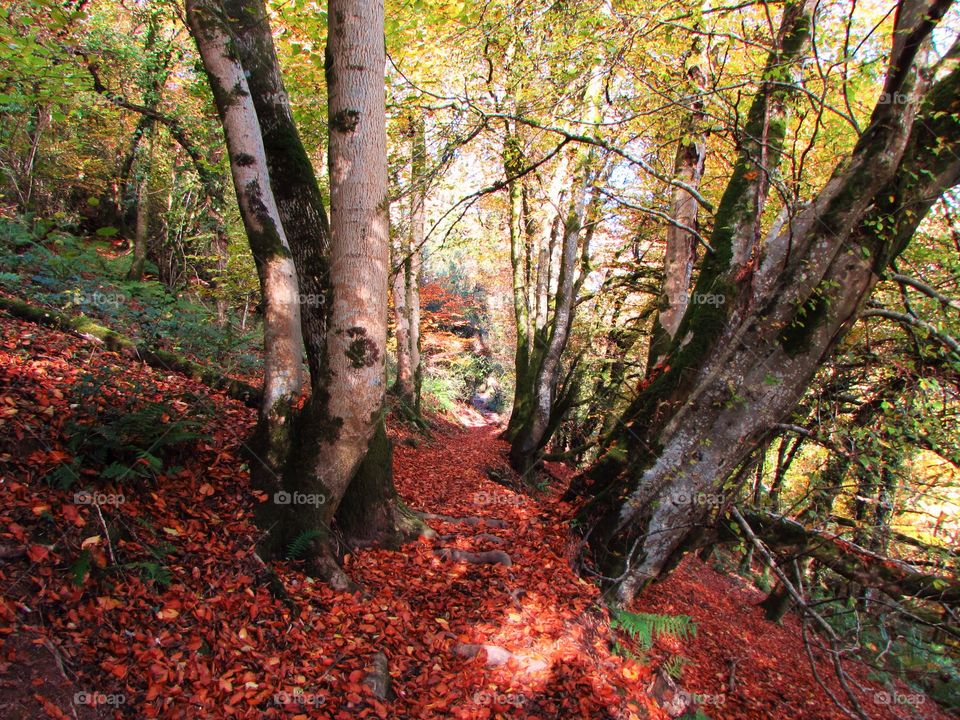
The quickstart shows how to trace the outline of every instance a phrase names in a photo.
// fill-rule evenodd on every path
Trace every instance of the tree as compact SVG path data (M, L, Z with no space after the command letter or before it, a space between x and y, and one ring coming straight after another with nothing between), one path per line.
M421 401L422 373L420 347L420 281L422 258L422 249L425 239L426 162L425 125L422 110L409 118L409 135L411 139L410 160L411 173L409 227L408 233L395 245L391 286L394 304L397 348L397 376L394 389L400 402L400 410L408 418L417 421L421 418Z
M934 80L917 60L920 49L950 3L904 3L898 8L893 43L880 101L875 107L868 127L813 201L785 213L762 244L758 229L771 178L780 162L793 72L807 44L814 3L786 3L778 39L749 113L733 175L718 206L710 246L695 284L695 294L712 295L719 301L690 304L659 369L625 411L603 457L591 470L591 499L581 512L593 570L602 576L616 600L628 604L640 588L673 564L709 515L710 505L680 499L720 495L724 482L752 457L774 426L789 414L815 373L857 319L878 280L909 241L921 220L943 191L957 183L960 165L955 152L960 133L953 105L960 74L956 69Z
M251 458L252 480L268 497L257 510L257 520L267 533L259 547L268 556L280 556L295 542L306 549L307 570L341 589L352 585L337 563L337 536L346 543L382 541L393 543L424 528L405 511L392 485L390 445L383 424L387 276L389 264L383 66L383 7L380 2L331 2L327 56L330 144L331 211L329 229L313 170L297 131L282 81L263 0L233 0L221 6L212 0L191 0L187 6L189 21L208 75L225 132L241 212L258 268L264 301L265 392ZM306 348L311 380L310 397L302 400L301 341Z

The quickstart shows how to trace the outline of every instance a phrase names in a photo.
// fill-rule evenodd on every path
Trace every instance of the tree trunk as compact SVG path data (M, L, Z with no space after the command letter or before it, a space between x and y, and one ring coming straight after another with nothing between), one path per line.
M590 201L591 171L593 153L585 153L579 164L576 186L563 232L558 280L554 310L545 349L542 355L535 353L536 365L528 369L534 380L529 409L512 442L510 452L510 463L519 473L527 473L536 465L538 453L549 438L546 433L551 417L559 376L561 356L566 346L574 315L576 299L575 280L580 238Z
M696 258L698 242L694 234L681 227L697 230L698 203L689 191L681 187L673 188L670 216L678 225L670 224L667 227L663 266L664 276L658 314L654 320L648 356L648 373L660 362L676 334L689 302L688 296ZM689 117L682 127L684 135L678 144L674 167L674 178L695 190L699 188L704 169L706 150L706 138L702 128L703 102L700 96L705 91L706 77L698 62L689 68L688 77L696 94Z
M147 256L147 247L149 236L150 207L149 194L149 178L150 170L149 166L141 171L145 173L138 183L136 218L132 257L131 264L126 275L126 280L141 281L144 275Z
M260 462L257 485L268 492L268 501L258 507L258 523L269 532L261 544L261 552L280 557L295 540L312 537L306 555L307 569L338 587L351 586L336 561L335 535L347 543L380 541L391 545L424 529L401 504L392 482L391 447L382 419L387 264L386 197L377 176L382 172L385 184L385 158L376 160L384 148L383 81L369 48L357 50L349 39L343 42L360 56L339 58L351 71L342 73L341 107L331 113L331 126L339 131L331 139L331 170L338 169L332 214L341 242L337 245L324 208L313 167L300 138L282 79L263 0L228 0L227 6L238 52L249 77L249 85L261 127L271 176L278 179L274 193L302 284L299 298L312 390L303 412L290 419L292 439L279 474ZM367 177L338 170L354 161L367 171ZM340 8L337 23L343 27L358 20ZM376 22L376 7L361 10L362 22ZM362 29L367 43L380 32L375 24ZM256 444L270 446L272 438L260 435ZM353 200L360 193L364 205ZM360 384L367 395L354 390ZM298 503L298 498L316 501Z
M775 225L754 263L767 174L776 170L785 132L785 105L789 92L782 82L764 84L752 105L744 137L750 138L738 158L732 178L718 208L711 245L697 281L697 292L723 294L724 303L690 305L662 368L628 408L606 454L591 471L594 497L581 513L594 563L617 601L628 604L640 588L678 560L691 534L705 523L713 503L688 502L688 498L717 498L726 480L792 411L817 369L856 320L863 305L889 261L901 251L932 204L960 176L960 161L954 153L959 133L957 120L949 116L960 72L955 70L926 95L919 123L912 122L924 83L910 71L919 42L911 42L893 57L884 90L910 98L906 105L878 104L866 132L814 201ZM778 49L773 51L767 69L778 77L799 58L807 39L813 3L786 4ZM934 12L903 31L922 41L940 16Z
M405 240L396 245L397 250L393 265L392 293L394 302L397 345L397 375L395 391L400 401L401 412L410 420L420 420L420 390L422 382L422 369L420 365L420 304L419 287L421 268L422 247L425 233L425 163L426 155L424 119L421 113L410 119L411 153L411 177L409 231Z
M351 482L392 488L389 478L391 447L382 430L383 416L388 279L390 269L384 83L383 5L375 0L333 0L329 5L327 60L328 108L330 121L329 162L331 215L330 224L330 322L326 335L328 381L314 392L299 422L291 467L294 477L308 482L311 493L321 501L307 506L300 515L309 521L312 535L307 569L340 589L352 586L332 553L333 518L342 517L352 534L379 535L382 530L397 531L395 503L383 502L385 528L361 527L376 520L363 511L358 522L349 510L365 510L362 491L357 501L347 503L337 515Z
M407 304L407 290L410 271L408 261L410 249L409 238L402 238L394 243L393 263L391 288L394 305L395 329L397 348L397 373L394 389L396 395L400 402L401 412L407 414L412 406L412 401L414 390L411 364L410 315Z
M252 251L257 258L264 303L264 389L260 414L260 424L268 436L275 439L263 461L270 467L278 469L283 449L289 441L289 426L283 421L302 390L300 318L297 275L272 190L260 128L243 69L231 48L232 41L218 5L212 0L187 0L187 17L211 85L225 135L233 180L241 215Z
M531 362L533 347L530 332L530 314L528 284L529 270L529 251L526 245L527 235L523 231L524 224L521 180L513 179L508 184L509 208L509 228L511 259L514 318L516 333L515 368L515 385L512 411L504 437L512 442L530 414L533 400ZM507 135L504 142L504 170L507 177L512 179L523 167L523 150L521 138L516 128L511 130L508 122Z
M427 154L425 132L425 123L422 111L413 120L411 154L411 180L413 184L410 201L410 251L406 271L406 303L408 315L409 344L410 348L410 363L413 380L413 407L415 418L421 418L421 399L423 372L421 355L420 319L421 315L420 296L420 287L422 268L423 247L425 236L427 182L426 167Z
M591 188L597 179L595 167L596 153L592 148L579 151L573 173L573 185L567 217L563 225L557 286L552 317L548 331L536 333L537 340L525 369L524 414L512 413L510 423L513 427L509 457L514 469L525 475L537 465L539 451L546 445L557 422L551 427L551 419L557 419L553 412L562 358L573 323L578 291L583 278L576 282L581 234L588 224L587 234L591 236L596 224L599 197ZM594 123L600 120L599 103L602 86L601 76L597 73L584 91L585 121ZM526 289L530 282L530 233L524 232L527 255ZM524 295L525 319L530 321L529 295ZM589 240L584 240L583 259L588 258ZM517 274L515 269L515 296ZM516 380L519 388L520 375Z

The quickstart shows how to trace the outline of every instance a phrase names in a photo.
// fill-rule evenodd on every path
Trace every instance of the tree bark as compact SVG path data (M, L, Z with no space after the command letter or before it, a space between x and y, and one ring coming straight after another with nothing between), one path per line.
M415 418L421 418L421 399L423 372L421 356L421 345L420 324L421 320L420 287L422 271L423 246L425 239L427 180L426 169L427 154L424 116L421 112L413 119L411 153L411 180L413 184L411 195L410 224L410 248L409 259L406 269L406 303L409 320L410 363L413 382L413 406Z
M392 290L394 303L397 346L397 373L395 392L400 401L401 412L410 420L420 420L420 392L422 381L422 372L420 356L420 297L419 290L422 250L425 232L425 161L426 155L424 119L421 112L410 118L409 132L411 139L411 175L409 231L406 237L394 246L396 250L393 266Z
M220 7L212 0L187 0L186 7L188 21L209 78L225 135L233 180L241 215L252 251L257 259L264 304L264 388L260 413L260 424L268 435L276 439L263 462L278 470L289 436L286 416L302 390L300 319L297 274L271 186L262 136L243 68L231 49L232 41Z
M509 210L509 228L514 318L516 333L515 366L515 385L512 409L504 437L513 442L529 415L533 401L531 363L533 351L533 339L530 334L530 314L528 285L529 271L529 251L526 245L527 236L523 231L524 224L521 180L514 177L523 168L523 149L522 140L517 127L511 127L508 120L503 152L505 173L508 178L514 178L508 184Z
M658 364L675 336L687 307L698 242L694 234L678 226L697 230L698 203L692 194L682 187L674 186L670 214L676 223L667 226L663 266L664 277L658 313L654 320L648 356L648 373ZM698 62L690 67L687 74L696 95L689 116L682 127L684 135L679 142L674 165L674 178L695 190L699 188L704 169L706 152L706 136L702 129L703 102L700 96L705 89L706 77Z

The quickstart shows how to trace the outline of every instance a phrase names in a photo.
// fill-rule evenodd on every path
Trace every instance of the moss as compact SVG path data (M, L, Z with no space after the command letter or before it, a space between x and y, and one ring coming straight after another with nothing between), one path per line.
M351 109L344 109L335 113L330 119L330 124L333 129L346 133L354 131L360 122L361 115L360 111Z
M807 300L796 313L792 322L783 329L778 337L778 341L786 354L792 357L800 354L808 350L814 332L820 323L826 319L829 307L829 301L824 292L818 288Z
M352 327L347 330L347 335L352 339L345 353L347 358L350 359L353 367L358 369L375 365L378 361L380 357L380 352L375 342L367 337L365 328L359 327Z

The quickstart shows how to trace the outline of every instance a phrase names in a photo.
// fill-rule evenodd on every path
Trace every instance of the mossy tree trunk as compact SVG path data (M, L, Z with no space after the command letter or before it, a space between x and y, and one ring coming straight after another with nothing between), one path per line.
M905 105L877 104L867 130L813 202L796 209L789 221L777 222L760 249L758 227L766 193L765 178L776 170L785 132L785 111L791 92L783 70L797 64L808 38L813 2L786 4L779 40L768 62L765 80L753 102L733 175L720 203L710 241L714 251L706 255L694 292L722 294L724 302L689 305L662 366L623 415L603 458L590 470L592 500L584 506L579 519L587 531L588 565L605 579L611 599L628 604L643 585L673 565L706 522L727 481L793 410L817 370L853 324L881 274L903 248L932 204L960 176L956 90L960 71L955 70L931 89L911 68L919 46L946 8L940 5L920 20L905 11L898 18L897 37L910 36L911 41L895 48L883 91L909 98Z
M188 0L186 7L188 21L208 76L226 140L233 180L242 219L257 266L264 303L264 386L258 432L271 440L260 451L261 462L274 474L279 474L290 443L289 413L303 391L299 296L296 270L272 190L263 140L244 70L232 48L232 40L219 3L212 0Z
M409 317L409 330L410 364L412 369L413 387L413 408L415 418L421 418L421 398L423 374L420 325L421 321L420 286L422 271L423 247L425 236L427 182L426 163L427 159L425 119L421 110L411 121L411 177L413 185L410 200L410 250L407 265L405 269L406 285L406 304Z
M263 143L264 162L273 181L270 194L298 284L292 291L293 306L288 309L288 329L304 341L312 391L299 412L288 402L279 423L260 422L252 442L251 473L254 485L267 493L267 500L257 508L257 522L266 531L259 548L267 557L282 557L294 541L309 539L304 557L308 571L343 589L352 585L338 564L339 540L349 546L358 542L396 543L422 529L401 504L391 481L391 446L382 419L386 294L386 193L378 191L380 170L386 183L382 76L361 82L346 75L347 94L331 114L331 126L347 136L348 164L357 162L373 176L360 181L355 173L333 173L332 227L325 211L313 167L299 136L280 73L265 6L261 0L229 0L222 6L210 2L208 15L193 23L195 35L229 24L233 60L242 68L245 84L241 101L253 104L255 128ZM330 47L333 73L344 62L350 71L363 66L374 77L379 67L371 39L382 35L382 8L367 6L359 16L341 9L331 24L362 23L367 40L358 57L343 57L345 49ZM249 233L266 297L265 256L253 245L258 236ZM368 201L365 206L342 194L345 186ZM211 84L218 93L218 78L211 73ZM331 161L331 167L341 167L343 159ZM357 233L359 228L371 228L371 234ZM347 53L358 46L347 42Z
M535 284L530 294L532 274L530 270L533 248L530 239L536 232L522 226L511 230L511 248L515 238L522 237L526 263L522 289L524 299L518 298L518 270L514 267L514 285L515 305L522 305L522 312L516 315L518 340L517 385L523 403L511 415L507 438L511 440L510 461L515 470L525 475L535 468L545 447L562 418L558 412L558 385L562 368L562 359L573 324L579 289L588 271L589 243L599 218L600 195L592 189L602 173L598 172L599 158L594 148L583 148L573 162L569 205L560 234L560 256L552 315L548 323L546 317L547 301L541 312ZM603 87L598 72L583 91L584 122L597 123L601 117L599 105ZM523 366L523 383L521 388L520 337L523 320L529 325L524 333L528 339L527 359ZM529 217L529 208L520 195L521 219ZM539 255L550 263L550 250ZM543 284L543 290L549 291L549 274ZM531 300L535 322L531 325ZM512 258L521 256L518 250L512 252ZM528 347L531 334L534 338L533 347ZM572 398L566 393L567 408ZM538 275L547 270L540 266ZM519 163L513 160L515 171Z
M512 276L512 293L516 339L514 368L515 384L512 410L504 436L512 442L528 418L533 402L533 387L532 357L534 350L534 340L530 331L530 319L531 309L529 305L530 250L527 244L527 236L523 231L525 222L523 213L522 180L516 177L523 167L524 151L520 127L516 124L505 120L506 134L503 151L503 163L506 176L513 179L508 183L510 252Z

